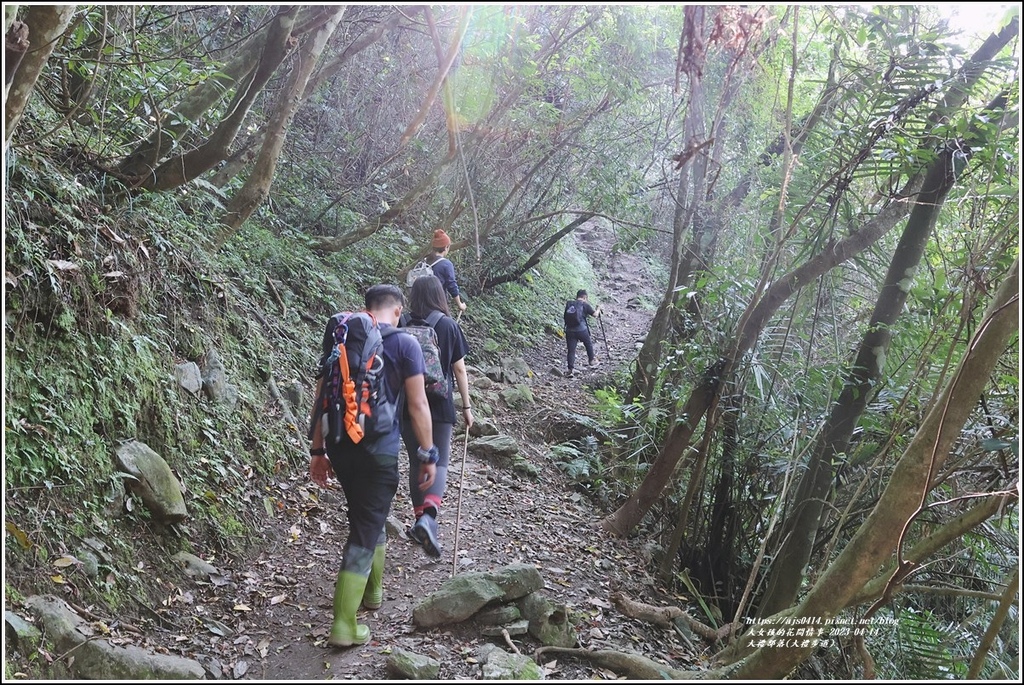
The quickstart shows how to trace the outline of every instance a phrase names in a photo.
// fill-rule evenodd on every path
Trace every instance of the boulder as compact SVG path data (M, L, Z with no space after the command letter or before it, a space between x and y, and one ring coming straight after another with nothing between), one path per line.
M118 447L116 451L116 461L119 469L129 475L126 479L129 488L138 495L157 520L167 523L179 522L188 516L180 484L167 463L155 452L144 443L137 441L130 441Z

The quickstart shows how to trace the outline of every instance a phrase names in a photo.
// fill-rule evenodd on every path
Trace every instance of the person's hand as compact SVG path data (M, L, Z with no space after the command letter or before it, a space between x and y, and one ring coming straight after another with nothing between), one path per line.
M312 454L310 464L310 475L313 482L323 488L329 488L327 480L332 470L331 462L326 455Z
M474 422L472 411L471 407L463 407L463 416L466 423L467 431L471 428Z
M460 311L464 312L466 310L467 306L465 302L460 301L459 304Z
M419 470L419 489L422 491L428 490L434 483L436 478L436 464L420 463Z

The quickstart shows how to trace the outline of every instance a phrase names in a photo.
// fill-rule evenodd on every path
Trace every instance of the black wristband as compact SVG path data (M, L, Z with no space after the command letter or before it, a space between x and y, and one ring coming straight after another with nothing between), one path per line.
M316 449L311 448L309 452L310 456L326 456L326 449L321 447L322 448L314 448Z

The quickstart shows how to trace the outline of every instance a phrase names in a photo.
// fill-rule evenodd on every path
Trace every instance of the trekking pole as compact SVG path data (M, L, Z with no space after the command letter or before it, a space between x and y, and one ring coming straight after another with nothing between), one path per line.
M603 323L603 317L599 316L597 317L599 322L606 349L606 355L610 361L611 359L610 350L604 328Z
M468 451L469 430L467 426L465 434L464 450L463 453L457 505L453 562L452 576L456 575L457 566L459 537L459 533L461 518L461 505L466 464L466 460Z

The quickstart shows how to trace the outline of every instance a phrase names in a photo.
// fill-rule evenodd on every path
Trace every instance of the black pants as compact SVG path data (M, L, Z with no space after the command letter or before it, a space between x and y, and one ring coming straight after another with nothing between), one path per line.
M583 343L588 356L588 362L592 363L595 357L593 346L588 327L583 329L569 330L565 331L567 346L567 366L569 371L573 371L577 347L579 342Z
M399 483L398 455L375 455L358 446L336 445L329 448L328 453L334 472L343 489L347 502L347 515L349 526L349 538L345 545L346 557L343 567L347 567L352 561L358 566L362 566L362 560L348 559L350 550L356 558L363 556L365 550L371 550L386 540L385 525Z

